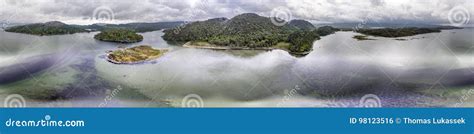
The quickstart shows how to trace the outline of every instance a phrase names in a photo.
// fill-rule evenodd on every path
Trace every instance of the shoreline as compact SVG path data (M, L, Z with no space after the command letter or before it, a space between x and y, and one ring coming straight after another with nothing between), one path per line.
M196 42L189 41L182 45L182 46L186 48L192 48L203 49L220 50L260 50L269 51L277 49L280 49L278 48L265 47L257 48L239 47L226 47L214 45L207 42L199 42L201 43L205 43L208 45L204 46L198 45L194 45L192 44Z
M105 57L106 60L111 63L119 65L128 65L143 64L149 62L151 62L160 58L161 57L163 56L150 57L149 59L140 61L132 62L122 62L111 59L108 57L109 55L110 54L106 54Z
M165 54L166 53L170 51L169 49L157 49L155 50L163 51L163 53L155 56L151 56L147 57L147 59L136 61L125 62L123 61L118 61L114 59L110 58L110 55L115 51L111 50L107 51L104 58L109 62L114 64L123 65L128 65L141 64L149 62L153 62L153 61L158 59L164 56ZM122 50L114 50L117 51L122 51L129 48L126 48Z
M287 52L291 55L298 56L298 57L307 55L308 54L312 52L313 50L305 52L292 52L286 49L271 47L250 48L246 47L226 47L214 45L207 42L198 42L199 43L205 43L205 45L192 45L197 42L195 42L189 41L182 45L182 47L187 48L205 49L216 50L223 50L221 51L230 50L250 50L263 51L282 50Z

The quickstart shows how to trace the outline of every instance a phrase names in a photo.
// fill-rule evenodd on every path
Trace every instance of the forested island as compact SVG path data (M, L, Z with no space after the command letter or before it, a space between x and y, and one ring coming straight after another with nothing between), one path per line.
M411 27L407 28L390 28L370 29L360 29L355 31L366 35L376 36L393 38L400 37L412 36L420 34L433 33L437 33L444 29L451 29L446 27L428 28L424 28Z
M129 48L126 48L108 52L107 55L107 60L110 62L117 64L132 64L155 59L160 57L164 55L169 50L165 49L155 49L150 46L146 45L142 45L133 47Z
M53 35L71 34L83 32L89 32L85 29L80 27L81 26L68 25L64 23L57 21L50 21L52 22L40 23L30 24L28 25L16 26L5 29L5 31L9 32L22 33L36 35L42 36Z
M304 20L293 20L282 26L278 26L272 23L271 18L263 17L253 13L247 13L238 15L230 19L224 18L217 18L190 23L186 25L170 29L164 30L163 40L172 41L177 41L190 42L186 44L189 47L201 48L236 49L281 49L286 50L295 55L305 55L311 51L313 41L317 40L321 37L333 33L339 29L328 27L315 28L311 23ZM286 43L289 45L281 45Z
M4 30L10 32L29 34L36 35L44 36L53 35L59 35L79 33L86 32L103 31L109 29L127 29L132 30L138 32L147 32L171 28L175 27L184 23L184 22L180 21L172 22L167 22L145 23L138 23L116 24L103 24L81 25L72 25L66 24L62 22L56 21L52 21L44 23L37 23L17 26L9 27Z
M113 28L115 29L108 29L103 31L98 34L97 34L93 37L98 40L110 42L127 43L132 43L139 42L143 40L143 36L136 33L135 31L127 29L117 28Z

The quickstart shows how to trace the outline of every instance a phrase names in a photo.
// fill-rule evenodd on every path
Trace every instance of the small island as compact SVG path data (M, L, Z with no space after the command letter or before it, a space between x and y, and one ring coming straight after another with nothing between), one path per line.
M376 40L371 38L370 38L366 35L357 35L353 36L353 38L359 40L359 41L366 40Z
M169 51L167 50L169 49L155 49L150 46L146 45L142 45L133 47L129 48L126 48L108 52L106 57L109 62L116 64L134 64L142 62L159 58Z
M117 28L111 28L113 29L108 29L103 31L100 33L95 35L94 38L98 40L109 42L128 43L132 43L139 42L143 40L143 36L136 33L135 31L127 29Z

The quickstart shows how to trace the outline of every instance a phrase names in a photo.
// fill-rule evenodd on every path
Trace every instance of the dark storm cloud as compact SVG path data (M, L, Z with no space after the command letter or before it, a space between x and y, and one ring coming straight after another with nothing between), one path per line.
M188 20L200 20L218 17L231 17L241 13L251 12L267 16L271 15L271 12L277 8L286 8L293 19L305 19L314 22L359 22L368 20L380 22L402 22L435 23L450 24L448 18L452 9L460 6L463 10L460 16L464 15L467 23L472 23L470 16L473 16L473 2L466 0L434 0L430 1L420 0L365 0L359 1L337 0L183 0L136 0L132 1L116 0L47 0L0 0L0 21L19 22L41 22L55 20L63 21L69 23L99 23L103 20L94 20L94 11L98 9L109 9L111 12L109 17L113 15L113 19L112 23L137 22L171 21Z

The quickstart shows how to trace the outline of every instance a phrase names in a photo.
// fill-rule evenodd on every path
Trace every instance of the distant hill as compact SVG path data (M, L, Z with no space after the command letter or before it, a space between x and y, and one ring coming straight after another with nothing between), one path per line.
M170 41L192 41L207 42L219 46L223 46L239 48L256 48L273 47L279 43L290 43L289 50L293 53L307 53L312 47L312 42L320 38L312 24L304 20L296 20L281 26L274 25L269 17L265 17L252 13L244 13L236 16L230 19L224 18L216 18L203 21L199 21L187 24L183 26L165 30L164 39ZM304 39L294 39L296 38L306 38ZM303 36L295 36L297 35L305 35ZM311 33L317 33L315 34L309 34ZM289 35L296 34L293 36Z
M329 26L321 26L323 27L318 27L317 30L314 31L320 36L324 36L329 35L335 33L335 31L339 31L340 29Z
M88 31L80 27L69 25L66 24L58 21L52 21L50 22L42 23L38 23L25 25L10 27L5 29L5 31L10 32L23 33L43 36L44 35L53 35L70 34L83 32L87 32Z
M447 26L427 24L412 23L408 24L385 23L334 23L332 24L324 24L331 26L336 27L344 31L353 31L367 35L368 35L393 38L398 37L412 36L420 34L432 33L441 32L441 30L458 29L462 29L461 27ZM362 36L356 36L359 37L364 37Z
M176 41L180 41L201 40L206 40L209 38L207 37L216 36L219 34L221 34L225 26L223 25L229 20L226 18L214 18L216 19L211 19L204 21L197 21L190 24L179 26L175 28L171 29L164 30L165 34L163 37L165 40Z
M446 26L430 24L412 23L401 24L399 23L364 23L360 22L362 23L332 23L318 24L321 26L331 26L337 28L350 30L355 28L360 29L365 29L384 28L406 28L410 27L425 28L434 28L453 29L459 29L459 27L450 26Z
M307 21L303 20L291 20L289 23L289 25L297 28L303 30L307 29L308 30L313 30L317 28L314 25Z
M175 27L185 23L181 21L173 22L167 22L145 23L138 23L116 24L103 24L81 25L70 25L57 21L50 21L52 22L41 23L29 24L10 27L6 28L5 31L10 32L21 33L44 36L45 35L57 35L70 34L84 32L97 31L101 31L109 29L116 29L118 28L123 29L127 29L132 30L138 32L146 32L160 30Z
M400 28L396 29L390 28L372 29L360 29L355 31L357 32L368 35L386 37L400 37L411 36L421 34L432 33L437 32L441 32L440 28L418 28L413 27L409 28Z
M170 28L176 27L185 23L182 21L177 21L175 22L165 22L145 23L136 23L116 24L95 24L83 26L84 29L89 29L95 31L102 31L106 29L114 28L118 28L127 29L133 30L137 32L147 32L160 30Z

